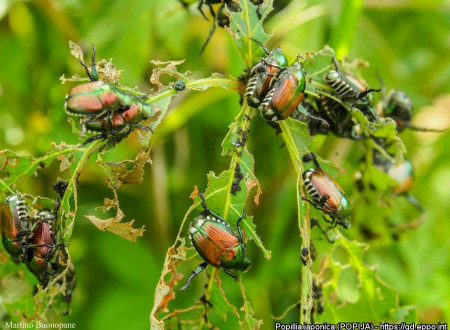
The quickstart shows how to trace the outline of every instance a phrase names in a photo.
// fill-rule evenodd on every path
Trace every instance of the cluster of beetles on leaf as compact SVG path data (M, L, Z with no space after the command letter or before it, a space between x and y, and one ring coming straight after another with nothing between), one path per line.
M336 59L332 57L329 70L323 74L322 79L327 89L317 97L306 96L305 90L308 79L299 55L291 66L279 46L270 51L257 39L250 39L260 46L265 55L251 68L246 70L240 80L246 84L244 96L248 105L258 110L264 120L276 128L279 121L290 117L305 122L311 135L332 133L339 137L349 138L355 140L370 138L370 135L362 131L351 112L358 111L371 123L377 123L380 117L390 118L395 121L399 133L406 128L424 131L437 131L410 125L413 115L412 101L401 91L391 91L383 102L381 116L375 110L372 94L381 90L368 88L365 83L342 68ZM138 124L149 117L150 106L137 97L108 82L99 79L95 63L95 46L90 70L80 61L91 81L72 88L67 95L65 107L67 114L81 117L82 129L100 134L87 139L85 144L99 138L117 142L124 138L135 128L147 130L151 128ZM236 222L237 231L233 230L228 222L206 206L205 197L200 193L204 210L201 217L194 220L190 228L189 234L194 248L204 260L193 272L181 290L185 290L195 276L204 270L208 264L222 268L229 275L236 279L236 271L246 271L251 264L247 255L240 224L246 213ZM304 164L313 160L315 167L305 170L302 176L308 197L302 198L323 213L323 219L333 228L339 225L346 229L350 228L350 202L340 185L326 172L321 168L313 152L303 157ZM405 195L420 211L424 211L416 199L408 193L412 185L413 176L411 163L406 159L398 166L380 154L374 153L374 164L399 184L393 193ZM376 141L384 148L390 147L383 139ZM227 1L221 8L226 6L231 10ZM185 89L175 86L176 91Z
M372 138L386 151L390 146L386 140L374 137L362 128L354 113L359 111L369 124L377 124L381 118L389 118L394 121L398 132L408 129L419 131L440 132L437 130L413 126L413 104L406 94L399 90L392 90L382 99L380 111L376 111L372 94L382 90L370 88L360 79L348 72L333 56L328 70L322 75L321 80L324 89L315 94L305 92L309 78L304 68L301 55L291 66L279 46L270 51L258 40L250 39L260 46L264 53L254 66L246 70L239 80L246 85L243 97L249 106L256 109L268 124L279 129L278 121L291 118L305 122L311 135L332 133L339 137L357 140ZM76 280L74 266L69 257L66 244L58 242L58 234L55 230L58 218L59 198L54 209L33 210L18 192L9 196L2 205L1 216L2 243L5 250L16 263L24 263L45 288L56 279L64 288L62 299L69 307ZM100 80L95 62L96 50L93 46L92 62L90 70L80 59L90 81L71 88L66 96L65 109L68 115L80 117L82 130L97 134L88 138L84 144L100 139L116 143L128 136L133 129L152 130L140 123L149 118L152 111L151 106L141 98L105 80ZM227 274L237 280L237 271L247 271L251 265L247 252L240 223L246 216L245 211L237 221L236 232L225 219L207 207L205 195L198 193L203 209L201 216L193 220L189 229L189 234L193 247L204 260L192 273L181 290L185 290L195 276L202 272L208 264L224 270ZM303 156L303 163L313 162L314 167L305 170L302 175L307 196L301 198L322 212L324 221L334 228L339 225L346 229L350 229L350 201L341 187L329 174L322 169L314 153L309 153ZM409 192L413 183L413 169L410 161L406 159L398 165L378 152L373 152L373 164L397 183L392 193L405 196L421 212L425 212L418 202ZM198 9L206 19L202 8L205 4L209 9L214 21L207 39L202 48L202 53L217 26L221 27L230 26L230 19L225 10L236 13L242 9L236 2L229 0L198 0ZM239 184L243 177L237 164L231 193L236 194L240 189ZM175 91L183 91L186 86L184 82L178 81L172 86ZM252 4L258 6L257 13L261 20L260 7L262 0L251 0ZM310 252L305 246L302 250L302 258L306 258ZM244 145L247 138L246 131L237 147ZM215 13L211 4L222 4ZM317 299L323 294L317 285ZM316 219L311 219L311 224L318 225ZM320 228L330 242L324 230Z
M69 313L69 309L73 291L75 289L76 279L74 265L70 260L66 245L62 243L58 243L58 233L55 231L59 206L58 199L54 210L43 209L34 214L32 210L20 194L16 193L9 196L2 205L1 217L2 243L5 250L16 263L24 263L32 274L34 274L45 289L55 278L59 277L57 282L64 287L64 291L61 300L67 303L68 308L65 314Z
M332 69L324 73L323 80L332 92L324 93L317 99L313 101L305 98L307 76L301 62L297 61L293 65L289 65L285 55L279 47L270 51L259 41L253 39L263 50L265 55L240 78L246 85L244 97L248 105L258 110L262 117L272 126L281 120L291 117L307 123L310 134L326 134L330 131L338 136L357 140L369 137L359 131L358 123L353 117L350 111L360 111L369 122L377 122L380 117L374 109L372 93L381 89L370 89L360 80L341 69L336 59L332 58ZM201 216L193 221L189 230L190 239L196 251L205 260L192 273L181 290L185 290L195 276L205 269L208 264L222 268L229 275L236 279L236 271L246 271L251 265L247 255L239 222L245 217L245 212L237 222L237 234L224 219L206 207L204 195L200 194L204 210ZM302 175L308 197L302 197L323 214L324 221L330 224L330 229L339 225L348 230L351 226L350 220L351 210L350 201L341 187L329 174L322 169L314 153L308 153L303 158L304 164L313 161L315 168L306 169ZM399 132L407 128L424 131L438 131L410 125L413 114L412 101L401 91L394 90L389 93L383 104L383 117L389 117L395 121ZM413 176L411 163L406 159L399 166L377 154L374 155L374 164L398 183L393 193L405 195L423 213L421 206L408 192L412 188ZM329 241L332 242L318 223L314 220ZM388 145L381 139L380 144L387 149Z

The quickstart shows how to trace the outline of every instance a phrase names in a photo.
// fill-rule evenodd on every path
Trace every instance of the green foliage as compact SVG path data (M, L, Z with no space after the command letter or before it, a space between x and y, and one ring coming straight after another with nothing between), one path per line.
M188 11L179 1L137 3L103 2L73 2L58 5L38 2L8 2L0 15L0 58L5 65L0 73L0 149L0 202L15 191L24 192L33 212L54 207L57 194L50 185L64 179L69 185L62 199L56 227L59 241L68 244L71 258L77 269L78 284L73 297L71 316L62 317L66 305L60 301L66 285L55 279L49 287L32 290L37 281L24 265L16 265L0 248L0 315L4 321L76 321L77 327L103 329L148 328L148 311L152 328L207 328L270 328L276 318L282 322L315 322L374 321L441 323L450 318L449 301L448 220L450 191L445 183L449 180L448 132L438 134L404 131L399 137L394 120L385 117L373 123L357 109L350 112L365 139L354 141L333 136L309 135L306 123L290 118L280 122L281 134L277 135L245 101L238 106L246 87L241 76L264 54L252 38L266 44L269 49L279 44L291 64L299 53L308 78L306 92L309 101L333 95L323 76L332 66L333 47L345 70L367 81L371 88L381 87L377 75L382 75L386 87L404 90L414 103L416 126L443 128L450 126L448 76L450 69L446 44L449 14L443 2L396 4L396 11L372 1L318 1L265 1L259 8L247 1L239 1L242 11L228 12L231 26L216 30L202 57L197 56L213 20L205 21L196 10L196 1L189 1ZM111 144L102 139L87 145L78 144L87 138L63 111L64 96L71 87L88 80L76 60L68 55L67 43L69 39L72 55L81 60L93 42L100 56L115 59L97 61L100 78L139 98L150 106L148 125L154 132L138 131L117 136ZM193 280L186 292L177 291L202 260L188 242L190 221L202 211L198 191L204 191L208 207L226 219L233 229L245 209L247 215L241 223L252 267L235 282L221 270L210 266ZM303 155L314 150L322 167L342 185L352 204L352 229L326 229L321 213L302 200L306 193L300 173L314 165L302 161ZM406 155L417 171L412 193L428 213L422 215L401 195L395 194L396 183L374 163L374 156L380 154L398 165ZM334 243L330 244L317 226L312 227L311 219L316 219ZM184 91L176 91L173 84L179 80L187 84ZM379 112L385 94L374 93ZM81 72L69 79L57 77ZM302 258L302 248L308 248L309 254ZM308 110L306 106L300 109L304 117Z

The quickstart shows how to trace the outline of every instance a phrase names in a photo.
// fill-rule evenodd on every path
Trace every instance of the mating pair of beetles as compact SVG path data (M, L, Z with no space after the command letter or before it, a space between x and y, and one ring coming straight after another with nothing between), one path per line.
M275 122L288 118L297 109L303 113L309 120L318 121L323 125L329 127L327 121L322 118L315 116L299 107L305 95L306 81L306 73L301 62L296 62L292 66L288 66L288 62L284 54L278 46L270 52L262 43L254 39L250 39L255 42L263 49L265 56L258 61L252 68L248 70L248 82L246 87L245 98L250 106L259 109L262 116L268 122Z
M148 126L139 125L139 123L148 118L152 111L151 106L143 102L142 99L125 91L114 85L103 80L99 80L95 59L96 50L94 45L92 59L91 70L80 60L81 65L83 66L90 80L90 82L76 86L69 91L66 97L65 108L66 112L70 115L80 117L83 131L87 131L97 133L101 133L88 139L85 144L101 138L107 138L118 142L125 137L135 128L146 130L150 130Z
M190 238L194 247L197 252L204 260L192 273L181 290L185 290L189 285L193 278L205 269L209 263L216 267L222 267L226 273L236 279L237 277L235 271L247 271L252 264L247 256L246 247L244 243L240 223L246 216L245 212L237 221L236 225L237 229L237 233L233 230L226 220L209 209L206 204L205 198L203 194L198 194L201 198L204 210L199 218L194 219L189 230ZM327 173L321 168L314 154L312 152L304 157L304 162L314 161L316 168L306 170L303 174L304 183L310 199L305 197L304 200L310 203L316 208L324 213L323 217L326 222L330 222L331 228L335 228L338 224L347 229L350 228L350 204L347 197L337 182Z
M54 231L54 227L56 220L56 216L59 205L58 201L54 211L44 209L38 212L35 218L32 219L27 213L27 206L20 194L13 194L8 197L3 204L0 220L1 220L2 240L3 247L15 262L20 262L25 263L30 272L34 274L44 287L48 285L50 281L67 269L64 279L59 280L62 285L65 279L65 292L62 298L69 306L76 281L74 266L70 263L66 245L62 243L57 243L57 235Z

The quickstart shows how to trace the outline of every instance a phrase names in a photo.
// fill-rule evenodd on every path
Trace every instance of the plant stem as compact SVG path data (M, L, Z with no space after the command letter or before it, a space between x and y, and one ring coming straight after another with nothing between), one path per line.
M61 215L57 217L61 220L61 227L63 230L63 237L64 243L68 243L72 234L72 230L77 209L77 192L76 187L78 179L87 161L93 153L101 147L101 143L105 141L99 139L99 140L94 141L86 148L70 178L68 181L68 185L61 200L61 204L64 208L64 205L69 205L69 199L72 195L72 190L74 197L74 209L70 215L63 216L63 208L60 208L58 212ZM66 216L70 216L72 220L66 229Z
M303 167L299 151L295 146L294 139L284 121L279 123L282 130L282 137L286 145L295 169L297 173L297 187L298 219L298 226L302 243L300 250L300 257L302 254L302 248L310 248L310 224L309 205L304 203L302 198L305 194L302 177ZM300 307L300 315L299 319L301 324L310 323L311 317L311 312L313 304L312 285L312 272L311 268L312 264L311 258L308 257L306 262L301 269Z

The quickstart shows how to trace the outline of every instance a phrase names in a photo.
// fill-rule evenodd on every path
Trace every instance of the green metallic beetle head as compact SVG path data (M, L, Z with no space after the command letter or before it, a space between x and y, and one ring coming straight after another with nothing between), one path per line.
M302 64L300 62L296 62L295 64L290 67L289 66L289 70L298 80L298 87L302 89L304 92L304 90L306 86L306 73L304 69Z
M288 62L283 52L282 52L280 47L277 47L271 51L268 56L270 58L272 58L277 62L278 66L282 67L283 68L288 66Z
M340 202L339 207L337 211L337 215L336 220L337 218L337 223L346 229L349 229L351 226L350 218L351 214L351 210L350 203L347 197L343 194L342 193L340 200Z

